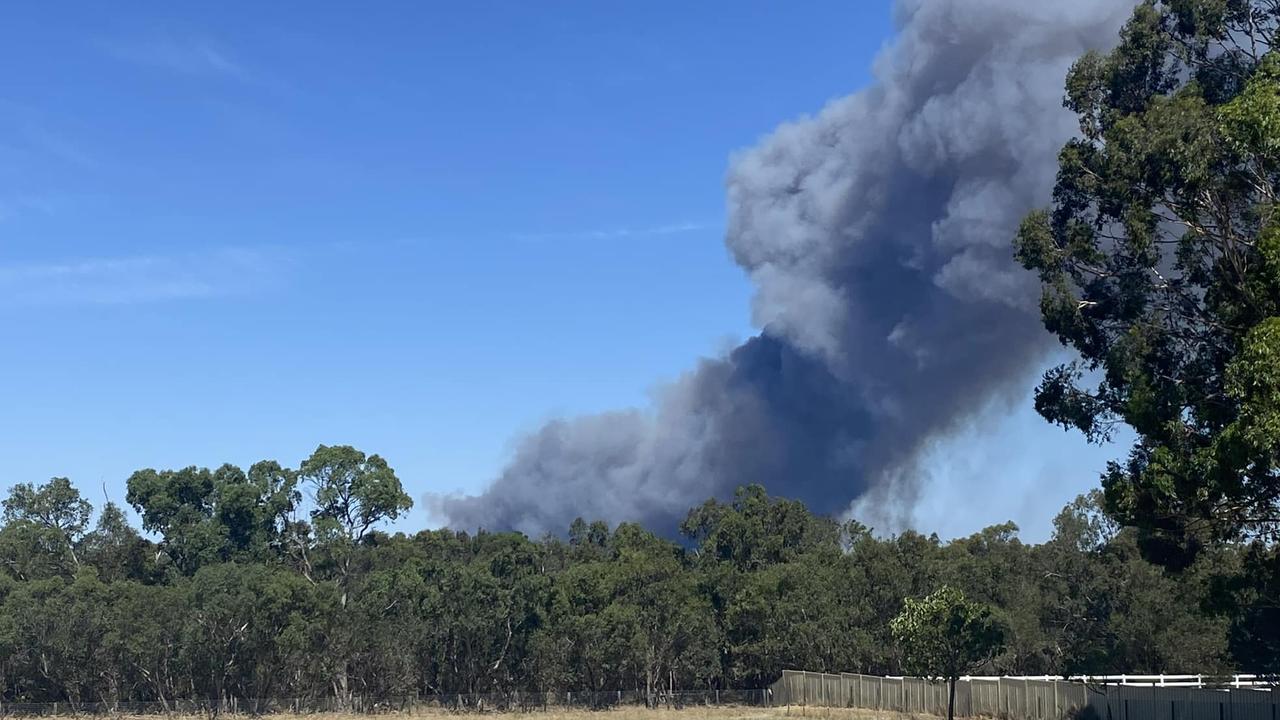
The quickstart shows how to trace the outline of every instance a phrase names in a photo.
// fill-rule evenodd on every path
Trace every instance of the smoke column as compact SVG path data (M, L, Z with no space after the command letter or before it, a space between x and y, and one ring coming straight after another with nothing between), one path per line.
M1050 346L1037 318L1037 284L1012 259L1010 241L1023 214L1049 200L1058 150L1075 129L1073 117L1062 107L1063 83L1068 66L1086 49L1110 44L1134 3L1130 0L900 0L895 7L896 40L877 57L872 86L830 104L817 115L782 125L757 146L734 157L727 177L727 247L754 283L753 320L761 332L722 358L708 359L659 392L653 407L553 421L520 442L510 463L486 491L477 496L429 496L427 505L456 527L563 533L573 518L640 521L668 531L694 505L746 483L761 482L773 493L803 500L817 511L838 514L870 490L879 489L891 502L910 503L910 465L925 441L959 429L988 399L1021 387Z

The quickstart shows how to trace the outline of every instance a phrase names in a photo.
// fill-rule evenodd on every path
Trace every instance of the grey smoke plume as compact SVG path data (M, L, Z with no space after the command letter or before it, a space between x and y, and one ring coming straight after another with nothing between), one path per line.
M1133 0L900 0L895 7L896 40L877 58L872 86L828 105L816 116L783 125L758 145L734 158L728 176L727 246L757 287L752 317L762 332L723 357L706 361L660 392L652 408L554 421L521 441L510 464L483 494L471 497L430 497L427 504L457 527L562 532L574 517L641 521L670 530L689 507L745 483L760 482L777 494L804 500L815 510L834 513L909 466L924 441L955 430L993 395L1014 391L1043 357L1049 342L1036 317L1036 283L1011 259L1010 240L1023 213L1048 201L1058 150L1075 128L1061 101L1067 67L1086 49L1111 43Z

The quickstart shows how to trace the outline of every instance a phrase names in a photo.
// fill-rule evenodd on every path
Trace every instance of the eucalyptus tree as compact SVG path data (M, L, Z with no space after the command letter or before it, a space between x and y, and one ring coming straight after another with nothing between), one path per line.
M1280 216L1276 208L1280 168L1280 4L1272 0L1148 0L1137 7L1113 52L1087 54L1074 65L1067 81L1067 106L1078 115L1081 134L1062 149L1052 208L1029 215L1015 241L1019 260L1041 278L1043 324L1079 357L1047 372L1036 394L1036 407L1045 418L1103 441L1122 423L1138 435L1126 461L1111 464L1103 479L1108 509L1122 522L1143 528L1146 548L1170 564L1188 563L1198 548L1215 540L1245 538L1280 539Z
M24 524L31 530L29 539L43 548L45 552L55 557L67 557L74 568L79 568L80 564L77 547L87 528L92 514L92 506L65 477L57 477L40 486L24 483L13 486L8 497L2 502L4 521L9 524Z
M412 500L404 491L394 471L382 457L376 454L367 456L352 446L319 446L300 466L297 477L309 486L314 506L310 513L317 542L332 558L342 592L341 605L347 605L355 550L373 528L382 522L395 519L412 507Z

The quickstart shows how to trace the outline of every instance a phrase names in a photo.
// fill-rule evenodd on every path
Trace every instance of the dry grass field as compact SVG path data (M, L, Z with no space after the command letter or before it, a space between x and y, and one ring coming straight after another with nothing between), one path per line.
M932 715L911 715L888 711L791 706L773 707L739 706L699 706L680 709L647 709L637 705L599 711L568 709L515 713L454 713L435 711L422 711L411 713L388 713L375 716L343 713L275 714L263 716L267 720L366 720L401 717L416 720L464 720L467 715L475 714L489 720L779 720L802 719L825 720L935 720ZM114 716L122 720L156 720L156 715L136 716ZM208 720L208 716L171 716L168 720Z

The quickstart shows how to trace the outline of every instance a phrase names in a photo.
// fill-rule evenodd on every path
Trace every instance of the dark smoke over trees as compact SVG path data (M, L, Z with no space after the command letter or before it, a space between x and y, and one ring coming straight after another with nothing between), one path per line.
M521 441L509 465L485 492L476 497L428 497L428 505L454 527L558 531L577 515L672 528L686 507L709 495L723 497L740 483L760 483L825 513L839 513L871 488L889 489L888 496L910 497L910 465L926 441L955 431L991 398L1017 391L1044 358L1050 342L1036 315L1036 280L1013 262L1010 242L1024 213L1048 201L1059 149L1075 130L1074 118L1062 106L1063 80L1073 60L1101 44L1110 44L1134 4L1128 0L1084 0L1049 3L1015 0L900 0L895 10L897 40L877 58L873 85L830 104L817 115L786 124L732 161L727 180L727 247L756 286L752 318L761 332L722 358L708 359L661 391L653 407L554 421Z

